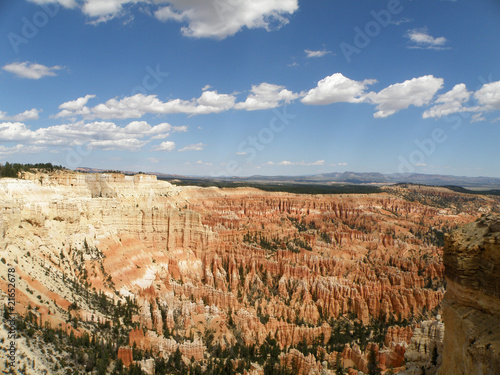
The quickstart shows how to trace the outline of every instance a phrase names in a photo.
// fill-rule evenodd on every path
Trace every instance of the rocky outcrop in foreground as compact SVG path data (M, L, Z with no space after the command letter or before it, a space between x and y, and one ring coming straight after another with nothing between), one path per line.
M477 374L488 375L500 374L500 215L487 215L471 223L456 231L446 238L444 254L445 276L447 283L447 290L443 303L445 330L442 365L438 371L438 375L444 375Z

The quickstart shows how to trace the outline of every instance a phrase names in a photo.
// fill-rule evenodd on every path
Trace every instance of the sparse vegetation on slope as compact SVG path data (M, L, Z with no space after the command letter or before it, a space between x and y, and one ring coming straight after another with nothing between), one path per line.
M19 365L28 367L33 359L50 374L94 372L124 374L154 370L155 374L211 374L259 371L268 374L300 374L321 370L318 363L341 372L350 367L366 371L371 349L385 354L385 367L403 365L405 349L418 326L439 314L443 290L442 246L444 233L476 217L473 208L491 210L496 201L488 197L468 196L461 206L443 207L422 203L430 193L426 190L419 201L405 199L406 188L369 195L303 195L259 191L252 189L180 189L150 177L125 179L122 175L105 174L102 178L79 178L73 173L70 180L58 173L57 193L50 195L54 181L45 173L43 186L25 180L15 183L31 193L1 197L10 214L3 219L1 245L5 252L2 270L12 261L19 273L19 311L22 316ZM26 345L30 340L45 344L60 361L50 362L48 353ZM458 202L462 194L448 191L442 198ZM99 188L84 186L98 180ZM82 192L84 199L75 195L75 191Z

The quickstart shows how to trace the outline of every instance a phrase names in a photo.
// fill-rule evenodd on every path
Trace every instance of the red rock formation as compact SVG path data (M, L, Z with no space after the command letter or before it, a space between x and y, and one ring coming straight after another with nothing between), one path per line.
M120 359L125 367L129 367L133 362L133 353L131 348L127 347L120 347L118 350L117 358Z
M248 344L262 344L268 335L273 337L284 352L303 342L318 346L318 352L330 361L334 352L328 345L333 326L338 319L357 320L368 326L375 320L420 320L439 309L443 296L443 278L442 249L432 231L450 228L475 219L478 208L487 210L497 203L491 198L465 195L438 188L387 187L385 193L369 195L304 195L264 192L249 188L231 189L176 187L150 176L126 176L118 174L88 175L70 173L51 176L26 175L27 181L1 181L0 197L3 203L1 247L10 259L19 258L19 266L31 271L22 277L26 284L67 312L71 302L60 296L59 285L67 297L74 293L61 280L68 275L117 301L129 296L139 304L139 312L131 318L140 328L130 332L130 345L168 355L179 348L187 359L203 360L206 330L213 330L215 342L226 348L239 340ZM400 366L408 346L426 341L425 324L414 324L404 328L396 326L389 328L382 347L377 349L385 366ZM360 369L366 367L366 353L352 344L343 350L344 357ZM302 363L302 370L323 368L314 357L292 354L282 357L287 364L293 356ZM49 311L24 289L21 306L38 306L45 320ZM103 320L109 319L80 300L80 316ZM439 208L434 197L460 203L464 211L458 215L455 207ZM47 277L45 289L36 287L37 277ZM67 317L52 318L55 326ZM172 337L190 338L181 344ZM32 259L23 255L29 251Z

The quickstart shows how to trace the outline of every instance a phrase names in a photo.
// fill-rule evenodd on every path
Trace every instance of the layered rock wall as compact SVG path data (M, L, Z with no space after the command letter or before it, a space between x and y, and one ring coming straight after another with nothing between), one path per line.
M447 290L443 303L443 314L445 330L442 365L438 371L438 375L464 375L469 374L492 375L500 374L500 216L488 215L456 231L446 238L444 255L445 275L447 283Z

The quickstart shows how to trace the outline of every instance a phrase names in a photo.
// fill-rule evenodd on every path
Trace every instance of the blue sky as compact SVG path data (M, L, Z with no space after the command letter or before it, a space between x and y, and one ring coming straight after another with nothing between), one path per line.
M0 162L51 162L73 168L80 166L193 175L295 175L343 171L395 173L406 172L500 177L500 1L458 1L278 0L29 0L3 0L0 5Z

